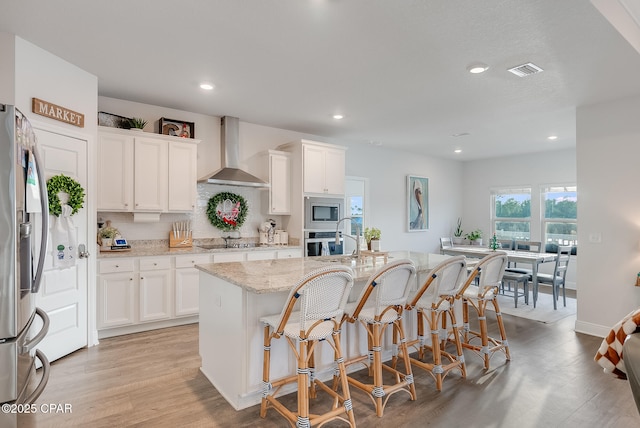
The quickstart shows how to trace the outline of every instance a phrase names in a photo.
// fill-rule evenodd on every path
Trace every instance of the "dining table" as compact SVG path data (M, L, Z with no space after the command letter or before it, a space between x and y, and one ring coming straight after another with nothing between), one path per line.
M533 299L535 308L538 295L538 272L540 263L555 262L557 258L557 254L553 253L544 253L527 251L507 250L500 249L499 251L506 253L508 258L508 263L521 263L530 264L532 268L531 280L533 288ZM487 247L472 245L467 245L465 246L455 246L442 248L442 253L448 255L460 255L471 258L482 258L497 251Z

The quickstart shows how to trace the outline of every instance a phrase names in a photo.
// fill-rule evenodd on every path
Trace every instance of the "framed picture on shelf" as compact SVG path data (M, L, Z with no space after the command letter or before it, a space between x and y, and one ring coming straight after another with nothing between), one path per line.
M195 126L193 122L189 122L165 118L160 118L159 123L159 129L161 134L186 138L195 138Z
M132 119L125 117L105 112L98 112L98 125L101 126L113 127L114 128L130 129L131 127L130 120Z
M407 175L407 213L408 217L407 222L409 232L416 232L428 230L428 222L429 218L428 211L428 178L411 175Z

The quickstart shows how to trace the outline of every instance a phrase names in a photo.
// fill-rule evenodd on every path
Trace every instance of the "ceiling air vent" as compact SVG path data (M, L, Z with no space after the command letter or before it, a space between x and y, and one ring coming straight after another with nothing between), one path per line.
M528 63L521 65L508 69L508 71L514 74L519 77L523 77L539 73L543 71L543 69L539 67L532 63Z

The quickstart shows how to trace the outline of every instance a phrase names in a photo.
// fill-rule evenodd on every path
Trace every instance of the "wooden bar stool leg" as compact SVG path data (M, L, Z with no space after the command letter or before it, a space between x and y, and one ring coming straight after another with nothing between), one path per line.
M268 402L266 397L271 389L270 376L270 344L271 346L270 327L267 325L265 325L264 330L264 342L263 374L263 394L261 402L260 417L265 418L266 417L267 407Z
M432 352L433 356L434 366L432 370L433 375L436 381L436 389L441 392L442 388L442 371L443 373L442 365L440 347L440 336L438 326L438 316L437 312L432 310L430 316L431 314L430 327L431 325L432 348Z
M343 394L342 398L344 399L343 405L347 414L351 428L356 428L355 418L353 410L353 406L350 394L345 364L341 348L340 339L340 333L336 331L333 336L334 340L334 346L338 357L336 360L338 370Z
M422 310L417 310L417 327L418 349L418 359L422 361L424 358L424 321L423 317L424 315Z
M478 302L478 318L480 330L481 342L481 353L483 357L484 361L484 368L487 369L489 368L489 364L490 354L488 343L488 331L486 317L486 300L480 299Z
M493 306L496 313L497 321L501 337L501 344L504 350L506 356L506 360L510 360L510 352L507 338L502 316L497 299L495 297L492 301Z
M413 376L409 353L407 345L407 341L405 336L403 327L402 318L400 318L394 325L394 332L397 327L399 338L399 343L400 351L402 354L403 363L404 365L405 377L409 384L409 389L411 400L415 400L416 396L415 385L413 380ZM397 375L397 382L400 382L399 375Z
M316 393L316 386L314 381L315 377L315 369L314 354L311 350L313 342L307 342L307 348L308 346L307 352L308 356L309 386L309 398L316 398L317 394Z
M299 351L297 365L297 375L298 391L297 396L298 400L298 409L297 426L302 426L306 427L310 426L309 417L309 391L308 378L309 376L307 354L308 346L306 339L305 341L299 341Z
M382 331L380 322L375 322L372 326L372 332L373 370L373 386L372 394L374 398L377 416L381 417L383 413L383 398L385 394L383 385L382 372L381 343L381 337Z
M457 354L457 359L461 364L461 370L462 378L466 378L466 366L461 341L453 307L453 303L452 303L449 310L447 311L452 323L452 331Z

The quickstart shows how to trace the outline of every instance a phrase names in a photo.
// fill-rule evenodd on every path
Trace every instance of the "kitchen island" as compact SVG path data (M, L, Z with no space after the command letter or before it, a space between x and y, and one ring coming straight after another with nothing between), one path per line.
M353 302L357 298L368 277L383 265L380 259L374 267L372 258L357 262L346 255L321 257L196 265L200 272L199 291L200 301L199 350L202 361L201 371L233 407L238 410L260 403L262 393L263 343L263 326L259 321L262 316L281 313L290 289L308 272L332 264L342 264L352 267L356 281L349 300ZM271 350L271 378L276 379L295 372L296 362L285 341L274 341ZM412 259L419 274L417 283L423 281L430 270L449 256L403 251L389 253L388 260ZM346 359L367 353L366 334L356 325L347 325L342 334L343 348ZM333 373L333 351L328 345L319 348L316 355L317 376L321 379L329 380ZM405 327L408 338L415 337L415 313L409 313L406 318ZM289 385L289 389L283 388L282 393L292 392L296 385Z

